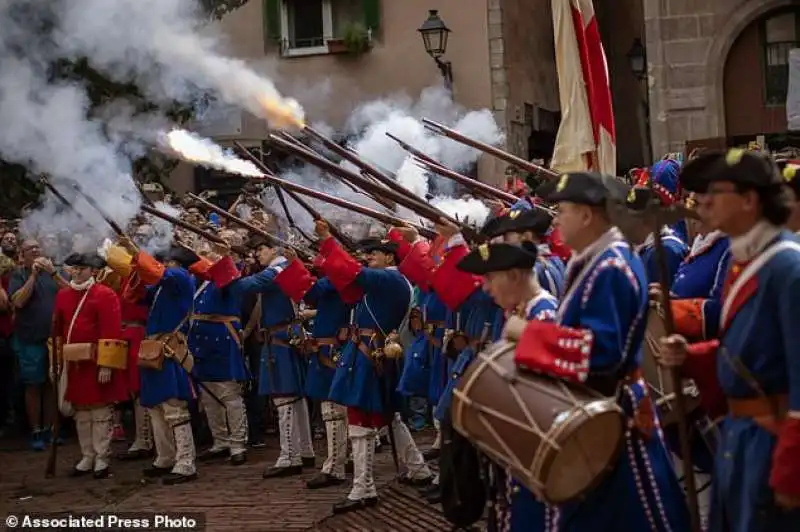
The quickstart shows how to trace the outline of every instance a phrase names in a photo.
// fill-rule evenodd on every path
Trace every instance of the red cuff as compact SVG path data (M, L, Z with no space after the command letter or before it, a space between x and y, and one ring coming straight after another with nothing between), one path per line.
M528 323L515 349L515 363L522 370L534 371L580 383L585 382L589 372L589 360L594 339L592 331L566 327L550 322L545 322L534 320Z
M397 254L398 260L402 262L406 257L412 249L412 244L407 241L402 233L399 232L396 228L392 228L387 234L387 238L398 245Z
M206 278L214 283L220 289L225 287L234 281L240 278L241 274L233 260L230 256L226 256L216 262L210 265L204 273L200 273L199 275ZM202 269L201 263L196 263L190 267L190 272L196 265Z
M362 269L362 265L352 257L332 238L327 238L320 247L320 254L325 257L324 269L326 275L337 290L341 292L348 286L352 284Z
M553 228L549 235L546 238L548 244L552 253L557 256L565 263L570 259L572 252L570 248L564 244L561 238L560 233L558 228Z
M430 255L430 244L421 241L416 243L399 265L398 269L410 282L424 290L428 289L433 271L435 270L435 265Z
M800 419L789 417L783 421L779 431L777 444L773 452L770 479L770 487L777 493L800 499Z
M284 269L276 276L275 281L284 294L295 302L299 302L313 285L316 280L306 268L302 261L294 259L290 262L288 266Z
M685 376L693 379L700 393L701 405L712 419L722 416L727 412L727 400L718 381L716 363L716 353L719 347L719 340L708 341L690 344L687 353L687 357L682 368Z
M457 265L462 258L470 252L466 245L459 245L447 251L442 263L433 274L430 284L439 297L451 311L457 311L463 303L476 289L480 289L482 282L481 277L458 270Z
M688 299L672 300L671 303L676 333L680 334L691 339L703 339L705 336L705 322L703 308L706 299L695 298L697 299Z
M363 289L356 283L353 283L349 285L342 288L336 288L343 302L348 305L353 305L359 302L364 295Z
M145 252L140 250L134 257L132 264L139 276L141 282L147 285L155 285L159 283L166 270L165 266L160 263L151 256Z

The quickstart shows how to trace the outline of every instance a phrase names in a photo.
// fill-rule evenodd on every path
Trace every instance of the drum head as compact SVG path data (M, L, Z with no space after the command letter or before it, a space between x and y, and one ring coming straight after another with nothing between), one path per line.
M544 495L548 501L554 504L564 503L579 497L596 486L605 478L605 474L615 466L622 447L624 420L622 412L613 400L599 400L565 413L564 425L559 432L569 434L569 438L560 438L562 447L555 456L546 479Z

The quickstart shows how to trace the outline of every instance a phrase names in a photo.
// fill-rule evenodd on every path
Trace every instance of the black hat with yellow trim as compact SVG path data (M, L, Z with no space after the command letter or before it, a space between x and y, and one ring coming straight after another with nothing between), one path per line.
M629 189L620 179L591 172L576 172L562 175L558 180L554 189L550 186L541 190L544 194L543 199L549 203L566 202L599 207L606 205L608 200L616 199L623 201Z
M724 152L717 151L711 152L705 152L685 164L680 175L681 185L687 190L699 193L705 193L712 182L727 181L742 186L760 189L783 185L785 182L774 160L767 153L739 148L734 148Z
M491 272L505 271L518 269L530 270L535 266L537 258L537 246L530 242L522 242L521 245L516 245L504 243L482 244L478 246L460 260L457 266L459 270L477 275L484 275Z
M96 269L101 269L106 266L106 262L99 255L92 253L73 253L65 259L64 263L66 266L77 267L86 267Z

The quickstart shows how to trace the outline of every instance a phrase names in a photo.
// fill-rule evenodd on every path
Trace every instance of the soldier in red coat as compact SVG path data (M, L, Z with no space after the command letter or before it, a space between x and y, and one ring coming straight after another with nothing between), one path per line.
M119 297L112 289L95 281L95 276L105 265L103 260L95 255L73 254L64 263L72 268L70 287L61 289L56 296L53 318L53 334L56 341L58 366L67 372L65 400L74 405L76 426L82 457L73 469L73 476L79 476L93 472L95 478L106 478L109 472L113 403L127 399L128 392L126 384L127 344L121 338L121 314Z

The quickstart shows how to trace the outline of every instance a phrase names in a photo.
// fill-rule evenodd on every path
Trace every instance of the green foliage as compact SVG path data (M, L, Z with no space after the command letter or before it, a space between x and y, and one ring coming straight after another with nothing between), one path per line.
M371 40L369 32L365 26L362 23L356 22L346 26L343 32L342 39L348 51L353 54L360 54L368 51L371 45Z
M100 108L114 101L127 101L137 113L147 113L160 112L178 124L184 123L192 117L193 111L192 106L174 102L166 108L147 100L135 84L115 82L90 66L86 58L76 61L59 61L52 65L50 77L54 80L69 80L85 85L91 103L90 116ZM27 177L25 168L18 165L8 164L0 160L0 179L3 185L0 189L0 203L3 218L17 217L25 207L35 204L43 191L43 187ZM156 152L133 162L133 175L140 182L162 182L177 165L177 161ZM214 20L218 20L228 13L243 6L249 0L197 0ZM48 31L50 26L42 26L42 31Z

